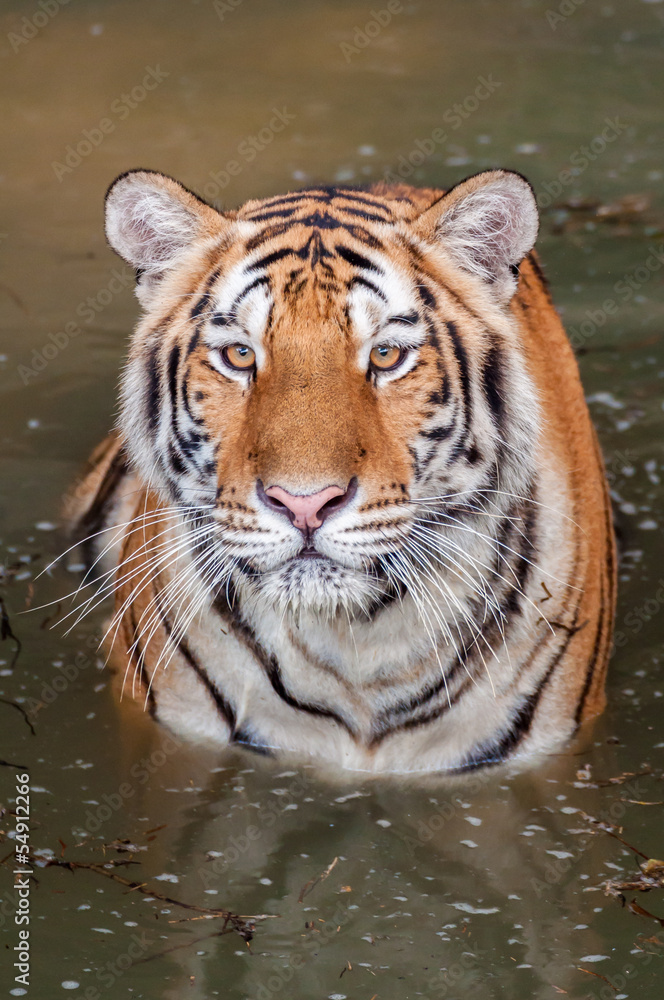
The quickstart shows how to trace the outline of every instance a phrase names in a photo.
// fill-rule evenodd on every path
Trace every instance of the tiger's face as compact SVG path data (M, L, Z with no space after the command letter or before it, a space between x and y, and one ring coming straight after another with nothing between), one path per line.
M463 532L463 518L488 491L518 493L528 483L538 428L537 405L508 306L516 286L515 267L534 243L538 221L530 188L519 175L498 171L473 177L440 199L435 192L317 189L246 204L239 212L223 216L163 175L137 171L119 179L108 194L107 232L112 246L141 272L137 291L146 313L135 335L123 385L122 427L131 457L143 478L168 504L181 506L201 538L202 562L212 589L233 583L255 600L295 612L366 614L407 589L412 566L401 554L428 503L446 511L441 531Z

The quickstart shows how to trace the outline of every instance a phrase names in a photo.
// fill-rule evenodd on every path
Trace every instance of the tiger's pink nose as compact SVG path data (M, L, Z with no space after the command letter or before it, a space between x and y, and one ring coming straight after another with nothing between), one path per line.
M336 486L330 486L311 495L294 495L277 485L272 486L265 490L259 480L258 485L259 496L268 506L285 514L298 529L308 534L320 526L328 515L346 505L355 493L357 480L353 480L346 491Z

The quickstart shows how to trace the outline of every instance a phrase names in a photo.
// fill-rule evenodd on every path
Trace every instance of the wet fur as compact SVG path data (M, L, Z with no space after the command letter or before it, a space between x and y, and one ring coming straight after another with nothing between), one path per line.
M281 749L366 771L460 770L555 750L604 705L604 681L611 640L615 584L613 533L601 457L585 403L575 360L531 247L527 222L488 196L484 180L472 179L450 192L379 185L368 191L322 188L250 203L223 217L166 177L143 174L157 190L175 235L160 259L149 242L154 199L131 217L132 233L108 233L113 245L144 239L147 262L137 290L146 311L135 333L123 381L121 426L97 451L68 511L77 537L89 537L88 556L117 605L109 636L125 690L146 704L156 719L187 737L274 753ZM255 482L278 483L292 493L309 493L358 479L357 501L328 519L315 537L325 560L297 560L303 537L286 520L260 506ZM419 342L406 372L395 378L367 377L366 346L385 327L397 341L418 327ZM245 384L219 369L213 343L230 327L260 343L258 376ZM520 266L499 267L511 247ZM490 221L494 209L519 230ZM185 246L176 239L192 221ZM130 184L116 196L131 198Z

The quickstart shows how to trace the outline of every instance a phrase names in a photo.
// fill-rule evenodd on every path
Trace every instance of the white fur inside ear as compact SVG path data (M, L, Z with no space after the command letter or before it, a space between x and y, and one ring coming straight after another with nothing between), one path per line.
M195 238L200 220L186 206L167 190L161 189L142 179L135 179L130 176L119 180L109 193L106 204L106 231L109 242L115 251L133 266L142 270L148 275L158 275L170 266Z
M535 200L530 186L517 174L502 176L460 197L440 219L437 229L438 238L460 267L492 284L501 299L509 299L516 289L516 281L510 269L521 262L534 245L537 235L539 222Z

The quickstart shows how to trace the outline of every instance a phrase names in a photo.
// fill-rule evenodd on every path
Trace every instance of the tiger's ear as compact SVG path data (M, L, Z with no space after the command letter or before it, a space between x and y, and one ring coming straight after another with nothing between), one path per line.
M106 195L105 212L106 233L109 244L124 260L140 272L137 295L144 305L151 290L161 276L176 263L184 251L200 238L213 235L223 228L224 220L222 216L179 183L161 173L136 169L122 175L113 182Z
M500 302L506 304L513 296L517 286L516 267L533 247L538 233L539 221L534 193L529 183L519 174L511 171L495 170L475 175L455 186L416 220L415 228L424 238L436 244L462 269L481 278L489 285Z

